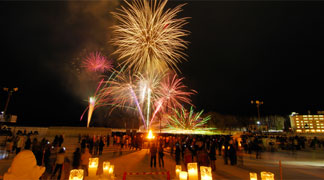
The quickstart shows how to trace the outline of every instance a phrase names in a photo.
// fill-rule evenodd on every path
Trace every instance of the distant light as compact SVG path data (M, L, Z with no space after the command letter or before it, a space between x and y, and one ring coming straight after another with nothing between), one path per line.
M259 125L260 125L260 121L255 122Z
M4 111L1 111L1 114L4 114Z

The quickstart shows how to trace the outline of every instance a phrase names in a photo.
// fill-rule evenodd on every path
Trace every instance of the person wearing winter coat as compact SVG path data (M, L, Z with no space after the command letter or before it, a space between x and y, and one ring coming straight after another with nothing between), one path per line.
M13 160L11 165L7 172L4 175L3 179L6 180L29 179L27 180L38 180L44 172L45 171L45 167L39 166L37 166L36 161L36 159L32 151L28 150L23 150L17 154Z

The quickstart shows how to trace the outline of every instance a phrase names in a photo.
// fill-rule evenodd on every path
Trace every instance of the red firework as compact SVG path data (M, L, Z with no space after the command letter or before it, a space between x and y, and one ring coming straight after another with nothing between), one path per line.
M88 71L93 72L98 72L103 73L112 69L113 65L112 61L109 60L99 52L92 52L85 58L82 64L82 67L85 67Z

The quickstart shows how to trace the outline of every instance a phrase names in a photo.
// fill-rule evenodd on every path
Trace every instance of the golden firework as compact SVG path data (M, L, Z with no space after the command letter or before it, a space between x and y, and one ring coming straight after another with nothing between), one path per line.
M154 70L155 71L163 71L169 68L178 70L177 63L181 62L185 55L186 54L182 51L187 48L188 42L183 40L182 37L187 36L190 32L182 29L185 24L187 24L186 18L177 19L176 16L181 11L184 4L178 6L173 9L164 10L167 0L157 2L156 0L148 2L147 0L141 0L137 1L133 1L132 4L126 1L125 2L129 8L128 9L122 6L117 12L113 12L114 17L118 20L118 24L112 27L113 28L114 38L111 40L113 45L117 46L116 51L113 53L118 55L118 60L127 66L128 70L140 71L141 72Z

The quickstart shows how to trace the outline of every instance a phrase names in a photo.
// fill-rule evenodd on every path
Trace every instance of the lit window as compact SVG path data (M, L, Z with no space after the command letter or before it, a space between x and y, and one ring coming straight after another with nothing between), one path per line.
M313 120L313 118L308 118L309 120Z
M307 115L303 115L303 117L307 117Z
M305 132L309 132L309 130L305 130Z
M302 130L296 130L296 132L302 132ZM324 131L324 130L323 129L323 131Z
M299 123L299 121L295 121L298 123Z
M304 120L308 120L308 118L303 118Z
M297 123L297 127L298 126L301 124Z
M318 118L313 118L316 120L318 120Z
M321 131L324 132L324 130Z
M320 120L324 120L324 118L319 118Z
M319 121L315 121L318 123L319 123Z
M299 118L296 118L296 120L299 120Z
M318 117L318 115L314 115L314 117Z
M297 126L297 128L300 128L300 126Z
M313 130L312 128L311 132L315 132L314 128Z
M319 115L319 117L324 117L324 115Z
M318 129L317 131L316 129L316 132L320 132L322 131Z
M312 117L312 115L308 115L308 117Z

